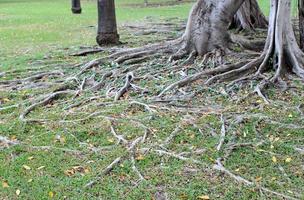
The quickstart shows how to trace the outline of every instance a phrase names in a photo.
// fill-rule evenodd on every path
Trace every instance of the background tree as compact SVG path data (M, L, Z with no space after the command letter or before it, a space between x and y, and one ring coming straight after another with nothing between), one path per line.
M241 29L251 30L255 28L267 28L268 22L265 16L262 12L258 4L257 0L246 0L234 16L234 18L232 22L231 27Z
M300 36L300 46L303 51L304 49L304 0L298 0L299 16L299 20Z
M98 28L96 40L99 45L115 44L119 44L119 36L117 32L117 27L115 9L115 5L114 0L98 0Z
M74 14L80 14L82 10L81 8L81 4L80 0L72 0L72 8L71 9Z

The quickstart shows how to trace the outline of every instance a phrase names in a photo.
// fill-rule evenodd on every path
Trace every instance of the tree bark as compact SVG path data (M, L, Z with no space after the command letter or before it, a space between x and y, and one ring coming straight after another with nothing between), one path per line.
M299 21L300 35L300 47L303 51L304 49L304 0L298 0L299 17Z
M265 16L262 12L258 4L257 0L246 0L237 12L233 19L231 26L233 28L237 28L241 30L252 30L256 28L267 28L268 24L268 22Z
M104 45L113 44L119 44L119 36L117 32L116 16L115 11L115 5L114 0L98 0L98 28L96 40L97 42L100 46Z
M72 0L72 8L71 9L74 14L80 14L82 11L81 7L81 3L80 0Z
M186 29L184 34L182 37L183 44L181 49L176 53L175 57L179 57L185 52L189 53L195 51L199 55L203 55L216 49L226 49L230 40L228 32L228 28L231 21L233 17L244 1L245 0L198 0L191 10L188 20Z

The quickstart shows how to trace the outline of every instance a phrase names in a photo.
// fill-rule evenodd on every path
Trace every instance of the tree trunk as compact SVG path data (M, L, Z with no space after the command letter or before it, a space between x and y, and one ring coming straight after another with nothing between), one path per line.
M299 20L300 36L300 47L303 51L304 49L304 0L298 0L299 16Z
M267 20L265 16L260 9L257 0L245 0L245 1L235 15L231 25L232 28L237 28L241 30L245 29L246 30L252 30L256 28L267 28L268 24Z
M304 80L304 54L299 47L293 29L291 17L291 0L271 0L271 8L269 18L268 36L267 37L265 47L260 57L250 62L241 68L218 75L209 80L208 83L212 83L218 81L234 80L239 78L243 78L250 74L255 72L256 77L264 77L260 75L264 72L273 69L275 70L275 74L261 86L265 87L269 83L275 83L285 89L286 87L285 78L286 72L291 71Z
M119 42L119 36L117 32L117 28L115 10L115 5L114 0L98 0L98 30L96 39L97 43L101 46L103 45L114 44L118 44Z
M72 8L71 9L74 14L80 14L82 10L81 8L81 4L80 0L72 0Z
M175 59L186 53L195 51L199 55L203 55L216 49L226 49L230 40L228 32L228 28L231 21L233 17L244 1L245 0L198 0L191 10L188 20L186 30L182 38L183 43L182 48L174 55Z

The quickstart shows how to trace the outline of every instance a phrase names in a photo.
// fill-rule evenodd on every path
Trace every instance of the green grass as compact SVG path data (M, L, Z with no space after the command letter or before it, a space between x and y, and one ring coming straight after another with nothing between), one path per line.
M204 169L212 166L217 158L224 155L216 151L215 147L218 143L221 126L220 115L208 113L197 116L197 123L203 134L198 129L187 123L182 125L182 130L167 148L174 153L191 152L204 149L203 153L194 154L190 157L201 161L201 165L167 156L161 156L155 153L149 153L136 161L137 167L147 179L136 186L137 176L133 171L131 161L126 159L108 175L103 177L99 184L91 188L84 188L85 184L97 177L99 173L115 159L126 154L125 149L120 145L112 147L116 142L111 133L109 124L104 118L93 118L77 123L59 123L58 119L72 120L84 117L95 111L102 111L104 115L120 118L115 127L117 132L124 135L128 140L133 140L143 134L143 129L139 126L130 123L127 117L149 126L153 131L147 142L147 146L164 141L186 115L180 113L168 112L161 112L151 118L150 114L140 109L130 107L127 101L107 106L96 106L97 103L109 103L108 99L101 98L79 112L72 110L68 114L64 107L87 97L82 96L74 100L67 98L57 100L52 106L37 109L28 117L52 119L46 124L20 122L18 116L37 96L53 91L53 87L45 90L24 89L20 91L0 89L0 108L21 103L23 105L0 112L0 136L21 141L20 145L0 150L0 199L153 199L154 193L165 190L171 199L197 199L202 195L208 195L212 199L280 199L275 196L260 192L257 187L247 187L237 183L228 176ZM294 150L294 146L303 148L304 128L303 119L296 107L304 104L303 85L295 80L296 88L291 92L280 92L273 90L267 92L269 98L279 100L277 105L266 105L257 97L236 104L235 100L216 93L222 88L208 89L190 103L201 106L220 105L226 109L225 116L231 113L264 114L275 122L281 122L281 126L253 117L229 128L225 139L224 148L228 147L229 142L238 143L257 143L263 140L263 145L256 147L241 147L236 149L226 161L225 167L234 173L275 191L302 198L304 193L303 156ZM0 71L19 70L16 74L4 76L0 80L26 76L29 72L28 68L46 67L45 69L61 68L66 73L74 72L78 69L68 67L97 57L78 58L67 56L71 52L79 50L79 46L95 46L96 28L88 27L96 25L96 1L83 1L83 15L71 15L69 2L61 0L23 0L2 1L0 3ZM150 16L152 21L186 19L192 3L181 4L176 6L140 7L142 0L117 0L117 17L122 41L127 41L132 46L139 46L147 42L162 39L163 36L136 36L123 28L124 23L145 23ZM152 82L140 83L144 86L168 84L173 81L169 76L168 79ZM80 171L70 176L64 173L76 166L82 166L87 171ZM262 9L267 14L269 7L268 1L261 0ZM94 148L109 148L95 153L89 149ZM160 65L151 64L151 69L162 69ZM236 95L243 95L245 91L241 90ZM51 149L42 149L43 146L51 146ZM294 124L301 128L289 128ZM16 195L16 190L20 190L20 196ZM1 185L8 182L8 188ZM291 162L286 162L286 158L291 158ZM149 2L160 2L160 0L153 0ZM116 66L109 65L105 67L111 68ZM273 163L273 156L278 160ZM31 168L25 170L24 165ZM73 150L74 152L67 151L63 149Z

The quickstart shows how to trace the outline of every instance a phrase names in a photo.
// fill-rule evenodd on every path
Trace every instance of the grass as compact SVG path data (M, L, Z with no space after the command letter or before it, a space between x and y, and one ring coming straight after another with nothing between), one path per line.
M197 124L201 129L203 134L189 124L183 124L181 131L168 147L173 153L190 152L204 149L203 153L193 154L191 158L201 161L205 164L199 165L195 163L153 153L138 155L136 163L146 180L137 185L133 184L139 179L132 169L130 160L125 160L108 175L103 177L101 182L92 188L84 189L84 185L93 179L118 156L124 156L127 152L120 146L111 147L115 144L108 122L101 118L93 118L76 124L70 123L62 124L55 121L59 119L77 119L96 111L102 111L104 115L116 117L120 119L116 126L117 132L123 134L127 139L132 140L143 134L142 128L130 123L129 118L139 121L152 128L153 133L149 139L148 144L160 143L171 133L185 116L180 113L161 112L151 119L149 114L139 109L130 108L128 101L123 101L118 105L101 107L91 103L82 113L74 112L67 114L64 109L67 103L74 102L67 98L56 101L53 107L40 108L32 113L29 117L53 119L48 124L23 123L18 118L21 111L39 95L50 92L53 88L44 91L40 90L26 89L19 91L8 91L0 88L0 107L24 103L26 104L0 112L0 136L21 141L20 145L0 150L0 199L153 199L156 192L166 191L171 199L199 199L199 196L207 195L212 199L278 199L275 196L260 192L256 187L245 187L220 173L215 173L204 169L213 165L217 157L223 155L214 150L220 138L210 133L220 133L221 122L218 114L206 113L197 117ZM229 142L240 143L250 142L255 144L263 140L263 145L253 148L239 148L234 151L225 163L227 169L264 187L293 196L297 195L303 198L304 190L303 156L296 151L295 147L303 148L304 125L297 106L304 104L303 87L301 83L294 81L295 90L280 92L273 90L268 91L269 98L278 100L276 105L266 105L257 96L237 104L234 100L211 90L203 93L199 98L192 101L193 105L207 106L220 105L226 109L225 115L232 113L263 114L272 119L272 123L252 117L237 125L231 125L226 137L224 147L228 146ZM88 27L96 25L96 11L95 2L83 1L83 15L71 15L70 6L66 1L58 0L49 1L43 0L24 1L20 0L0 1L0 71L19 70L16 76L21 77L27 74L28 68L45 66L50 69L62 66L62 70L68 73L76 69L66 67L97 57L77 58L68 56L69 51L78 50L79 46L94 46L96 28ZM164 36L137 36L124 30L122 25L126 23L142 23L147 21L147 15L152 21L167 20L175 21L175 17L186 19L192 3L187 3L174 6L146 7L137 6L143 1L137 0L127 1L117 0L117 16L122 40L134 46L139 46L143 43L160 39ZM106 147L111 148L93 154L91 147L99 148ZM167 84L173 80L169 79L151 84L158 85ZM260 1L264 11L268 10L268 1ZM97 103L109 103L108 99L99 99ZM15 79L16 75L12 76L8 75L2 79ZM242 95L246 91L240 90L237 95ZM43 146L51 146L51 149L42 149ZM156 69L163 67L152 65ZM294 125L300 128L289 128ZM74 151L66 151L62 149L69 149ZM79 169L73 172L73 167ZM274 124L278 121L281 125ZM15 193L19 190L20 194Z

